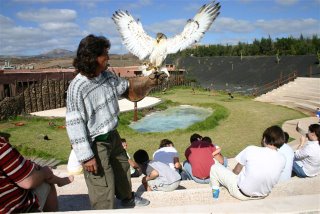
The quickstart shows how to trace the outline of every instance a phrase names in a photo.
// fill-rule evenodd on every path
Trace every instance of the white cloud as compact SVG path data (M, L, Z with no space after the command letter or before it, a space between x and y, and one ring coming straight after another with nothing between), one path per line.
M155 34L159 32L161 32L165 34L170 37L181 32L183 32L182 31L184 27L187 22L187 20L183 19L171 19L173 20L168 20L164 22L161 22L155 23L151 25L144 26L145 31L149 32L150 36L155 37Z
M1 28L7 28L13 26L14 24L13 20L8 17L6 17L0 14L0 24Z
M48 23L43 23L39 25L42 29L49 31L61 31L66 29L71 30L71 29L75 30L79 30L78 25L74 24L76 23L68 22L46 22Z
M297 1L299 0L277 0L275 1L277 4L284 5L288 6L293 5L299 2Z
M255 24L254 24L257 28L263 30L264 34L277 35L281 34L292 35L300 35L301 33L304 35L309 36L313 34L320 34L320 28L319 30L320 22L320 21L315 19L310 18L308 19L300 19L292 20L280 19L267 21L263 20L257 20Z
M44 9L30 11L18 12L17 15L20 19L22 19L26 21L32 21L41 23L46 22L67 22L75 20L75 19L77 15L76 11L68 9L50 9L42 8Z
M88 30L93 33L97 34L101 34L109 36L121 36L116 28L116 26L111 18L103 17L96 17L91 19L88 22Z
M123 7L127 9L125 10L130 10L139 8L147 6L150 6L152 4L152 0L139 0L137 1L132 2L130 1L123 1L126 3L123 3Z
M211 27L211 31L218 32L226 32L226 31L230 32L243 33L247 33L253 31L254 29L253 25L249 21L243 20L237 20L232 18L226 17L221 17L217 18Z
M73 23L69 22L52 23L42 23L37 27L27 27L17 26L15 22L7 17L0 15L0 23L1 27L0 34L0 55L34 55L42 53L51 50L55 48L64 48L70 50L75 50L77 44L80 40L79 38L87 34L85 31L81 31L77 25Z

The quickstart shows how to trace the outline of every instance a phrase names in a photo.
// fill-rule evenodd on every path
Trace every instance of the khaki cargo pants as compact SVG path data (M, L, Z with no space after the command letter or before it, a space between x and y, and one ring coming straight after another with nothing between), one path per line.
M108 136L105 142L98 141L93 143L92 148L94 154L98 165L98 173L96 174L90 173L84 170L84 175L88 190L91 206L95 209L113 209L115 196L120 200L125 199L131 196L132 189L131 184L131 180L128 159L126 152L123 148L120 137L117 131L115 130L108 133Z

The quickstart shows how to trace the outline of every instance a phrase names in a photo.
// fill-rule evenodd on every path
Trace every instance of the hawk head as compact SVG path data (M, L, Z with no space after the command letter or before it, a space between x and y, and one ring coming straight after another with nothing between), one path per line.
M164 39L166 40L167 38L165 34L161 33L157 33L157 35L156 39L157 43L161 43L159 42Z

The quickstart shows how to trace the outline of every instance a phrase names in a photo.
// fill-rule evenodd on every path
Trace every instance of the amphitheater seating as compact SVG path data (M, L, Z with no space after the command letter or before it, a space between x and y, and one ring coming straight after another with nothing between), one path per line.
M298 77L294 81L284 85L267 93L255 98L256 101L272 103L278 105L280 105L295 109L296 109L312 116L314 116L316 108L320 108L320 78L315 78Z

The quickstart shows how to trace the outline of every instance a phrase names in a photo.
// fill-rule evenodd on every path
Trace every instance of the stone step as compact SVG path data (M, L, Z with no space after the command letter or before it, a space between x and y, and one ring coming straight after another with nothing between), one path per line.
M153 208L166 207L172 205L176 206L193 205L213 205L219 203L241 202L240 201L232 197L227 190L223 187L220 188L220 194L218 202L212 198L212 193L209 184L198 184L192 181L182 181L180 186L177 190L170 192L153 191L149 192L133 189L137 195L150 200L150 205L146 208ZM301 191L305 194L319 194L319 188L312 188L320 185L320 176L302 179L295 177L288 181L277 184L270 195L267 198L271 199L276 198L280 198L297 195L301 195ZM82 188L78 188L72 184L59 188L57 188L59 197L60 209L62 211L72 210L76 207L80 210L86 210L90 209L89 199L88 198L87 193L86 185L82 175L81 182L77 180L77 184L81 183ZM66 192L69 192L69 197L67 197ZM75 178L79 180L79 175ZM60 190L64 188L64 192ZM78 189L82 189L81 193ZM73 201L69 199L73 197ZM144 208L136 208L140 210Z
M299 77L295 79L295 82L303 83L304 82L312 83L316 83L320 84L320 78L315 78L303 77Z

